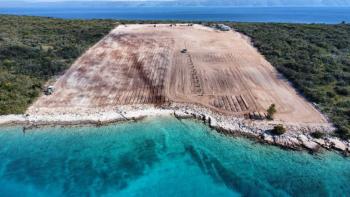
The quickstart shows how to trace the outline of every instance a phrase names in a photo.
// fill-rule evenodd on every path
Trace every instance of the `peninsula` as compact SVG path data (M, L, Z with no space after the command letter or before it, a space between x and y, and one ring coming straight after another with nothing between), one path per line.
M295 149L305 148L315 151L321 147L329 149L333 148L346 152L350 150L350 144L344 140L329 136L324 139L317 139L311 136L315 132L329 134L335 130L332 124L309 102L300 95L280 73L255 49L247 36L233 30L224 31L210 26L183 24L120 24L106 36L77 59L73 65L54 82L48 82L47 86L51 87L55 90L49 94L40 96L28 109L25 115L9 115L0 117L0 124L23 124L29 127L39 125L99 124L142 118L146 116L165 115L174 115L179 118L199 118L221 132L231 135L240 134L258 139L268 143ZM272 104L276 106L276 113L273 120L268 120L267 110ZM278 125L282 125L287 131L282 135L274 135L271 131Z

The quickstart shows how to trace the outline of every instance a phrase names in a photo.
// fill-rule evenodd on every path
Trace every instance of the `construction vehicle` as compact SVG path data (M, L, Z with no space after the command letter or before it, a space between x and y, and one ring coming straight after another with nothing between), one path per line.
M53 94L53 93L55 90L54 86L49 86L47 87L46 87L44 91L45 95L49 95Z

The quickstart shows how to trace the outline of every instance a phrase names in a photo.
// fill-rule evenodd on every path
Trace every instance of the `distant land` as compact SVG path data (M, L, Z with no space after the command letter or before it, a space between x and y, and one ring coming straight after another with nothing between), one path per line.
M129 20L166 20L189 21L224 21L247 22L277 22L300 23L317 23L338 24L343 22L350 23L350 7L231 7L193 6L135 6L107 6L107 4L99 4L95 6L91 5L66 5L62 4L54 6L34 6L33 5L13 7L0 6L0 14L17 15L36 16L51 17L69 19L106 19Z
M35 0L31 1L27 0L18 0L8 1L9 0L0 2L0 6L12 7L49 6L104 6L225 6L248 7L311 7L330 6L339 7L350 6L350 0L335 0L331 1L325 0L296 0L292 1L288 0L244 0L246 1L238 0L191 0L187 1L181 0L156 0L150 1L146 0L126 1L113 0L105 1L99 1L99 2L87 0L69 1L59 0L55 1L49 0Z

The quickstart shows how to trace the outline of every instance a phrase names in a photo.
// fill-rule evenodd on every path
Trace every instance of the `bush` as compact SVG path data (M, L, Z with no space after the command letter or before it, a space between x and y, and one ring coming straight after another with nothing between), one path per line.
M344 126L339 126L338 124L338 128L336 132L339 136L341 138L345 140L346 140L350 139L350 128L348 128Z
M281 135L285 133L286 131L286 129L282 126L284 125L278 125L274 126L274 127L271 131L272 134L275 135Z
M267 111L267 117L269 120L273 120L273 117L274 115L277 111L275 107L275 104L271 104Z
M325 134L319 131L316 131L310 134L313 138L314 138L318 139L323 138Z
M337 93L341 95L346 96L350 95L350 91L346 88L344 87L340 87L336 86L334 89Z
M331 91L327 92L326 91L327 96L331 98L335 97L337 95L333 92L329 92Z

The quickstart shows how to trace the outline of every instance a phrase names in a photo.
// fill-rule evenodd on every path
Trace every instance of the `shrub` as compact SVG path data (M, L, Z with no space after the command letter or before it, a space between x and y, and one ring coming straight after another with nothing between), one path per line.
M275 107L275 104L271 104L269 108L267 110L267 117L269 120L273 120L273 117L274 115L277 111Z
M334 89L337 93L341 95L346 96L350 95L350 91L346 88L344 87L340 87L336 86Z
M278 125L274 126L274 127L271 132L273 135L281 135L285 133L286 131L286 129L282 126L284 125Z
M319 131L316 131L310 134L313 138L314 138L318 139L323 138L325 134L324 133Z
M326 91L327 96L331 98L335 97L337 95L333 92L328 91L327 93Z
M343 126L338 125L338 128L336 132L340 138L345 139L343 140L347 140L350 139L350 128Z

